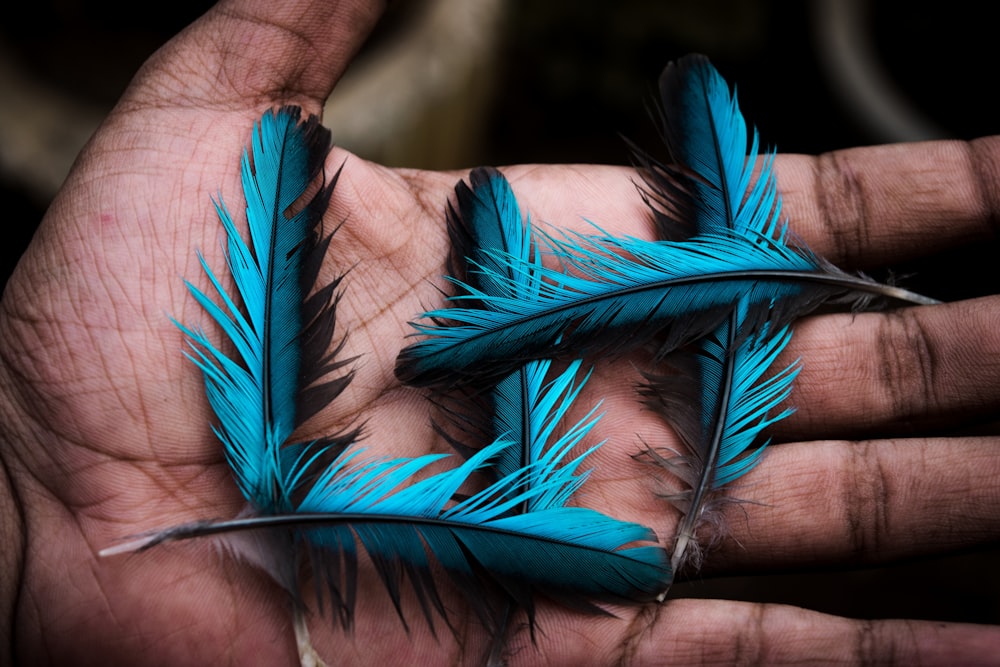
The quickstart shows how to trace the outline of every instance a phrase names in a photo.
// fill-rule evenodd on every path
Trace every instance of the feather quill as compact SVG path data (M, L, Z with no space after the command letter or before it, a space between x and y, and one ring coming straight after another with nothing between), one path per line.
M313 370L335 371L350 362L335 359L344 341L327 350L332 340L336 285L309 292L328 241L316 232L336 180L319 190L298 213L288 215L321 172L330 137L314 117L300 123L297 108L265 113L254 132L250 154L243 157L243 185L247 203L249 242L244 242L222 203L216 207L228 237L227 267L239 297L231 297L202 258L213 296L189 284L193 297L220 327L235 356L228 355L201 330L177 323L191 343L188 355L202 372L217 422L213 427L251 511L236 519L200 521L155 531L102 551L103 555L147 549L164 542L211 535L232 537L248 531L269 536L263 545L281 551L255 560L280 563L275 579L296 592L300 567L308 564L321 605L326 598L345 629L351 626L358 593L359 546L368 554L402 620L401 589L407 579L432 630L434 614L448 618L432 574L434 561L444 569L487 625L498 615L485 593L498 587L527 609L538 592L577 607L592 608L595 602L652 600L669 579L668 559L661 547L631 544L656 541L649 528L612 519L588 508L564 506L582 478L562 463L569 446L518 467L477 493L457 496L472 475L509 456L510 442L500 437L453 468L429 475L428 467L450 457L387 458L367 455L353 446L356 430L316 442L294 442L294 428L344 389L352 375L325 382ZM306 343L321 343L322 352L303 351Z

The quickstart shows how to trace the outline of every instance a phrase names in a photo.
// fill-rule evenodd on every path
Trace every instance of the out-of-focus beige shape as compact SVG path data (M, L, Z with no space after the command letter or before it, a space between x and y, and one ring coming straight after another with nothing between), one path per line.
M15 184L26 191L40 202L48 202L62 184L76 157L102 120L106 110L78 100L40 82L21 69L4 44L0 43L0 144L0 174L7 181Z
M426 0L392 38L353 63L329 99L324 110L324 121L332 129L334 142L367 159L387 165L439 169L469 167L485 127L485 113L496 83L495 62L501 31L503 3L499 0Z

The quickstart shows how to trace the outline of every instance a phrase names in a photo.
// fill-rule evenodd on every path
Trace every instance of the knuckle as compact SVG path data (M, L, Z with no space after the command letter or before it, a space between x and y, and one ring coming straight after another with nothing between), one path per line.
M1000 193L995 185L1000 181L1000 159L998 159L997 140L996 136L976 140L965 144L968 157L969 181L975 188L975 195L981 217L994 237L1000 236Z
M746 623L739 625L734 639L732 664L741 665L766 665L765 654L766 622L770 607L765 604L756 604L753 608Z
M884 546L891 524L890 510L893 499L893 491L877 446L868 442L859 442L852 445L845 460L846 471L839 477L844 480L841 499L847 539L855 555L861 559L871 558Z
M868 244L866 219L867 215L866 197L863 180L843 152L830 152L819 156L816 161L814 189L817 209L833 248L833 261L852 261Z
M939 402L935 389L936 364L932 346L925 330L913 308L886 314L877 333L878 361L877 376L881 398L888 413L894 416L897 425L901 425L936 406Z

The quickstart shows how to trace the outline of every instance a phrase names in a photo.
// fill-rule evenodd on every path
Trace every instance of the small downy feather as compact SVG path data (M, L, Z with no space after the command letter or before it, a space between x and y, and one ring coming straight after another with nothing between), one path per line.
M334 184L322 188L295 216L286 214L320 174L330 139L314 117L300 123L297 108L266 113L254 130L251 155L243 155L243 176L250 240L244 243L224 206L216 207L228 236L227 266L239 296L230 296L203 259L215 299L191 285L191 294L221 329L236 356L229 356L200 329L178 324L192 342L190 356L202 373L217 422L213 427L251 510L232 520L195 522L151 532L103 551L103 555L147 549L164 542L211 535L232 539L246 531L270 537L260 543L278 551L253 559L259 563L278 563L276 579L297 594L301 567L308 565L321 603L327 599L344 628L350 628L358 594L359 546L366 552L405 624L400 589L408 579L430 628L436 614L448 619L432 571L436 560L488 627L498 616L486 592L499 588L528 610L536 593L587 609L596 603L652 600L670 578L664 549L652 545L656 538L648 528L612 519L593 510L563 505L581 481L563 461L569 448L520 466L473 495L457 495L473 474L491 468L512 446L502 437L450 469L427 475L427 468L448 455L396 458L370 456L352 445L355 431L329 439L300 443L289 440L296 426L307 416L343 390L352 374L323 383L313 370L335 371L350 362L335 359L343 343L331 346L337 288L309 291L321 260L310 253L325 251L330 238L320 239L316 231ZM301 345L320 342L321 353L307 353Z

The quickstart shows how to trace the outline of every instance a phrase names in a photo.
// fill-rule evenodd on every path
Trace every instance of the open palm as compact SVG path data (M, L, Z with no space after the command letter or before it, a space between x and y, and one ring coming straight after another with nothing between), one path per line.
M215 267L222 267L221 231L209 200L218 193L239 211L238 156L255 118L266 108L291 102L315 113L380 12L368 2L246 2L224 2L154 56L80 158L4 293L0 318L0 410L7 488L0 500L8 549L0 592L13 621L12 652L22 664L282 665L296 661L287 597L261 573L222 557L203 541L164 546L134 556L99 559L96 552L125 536L198 518L230 518L243 506L215 438L199 372L181 356L182 337L170 321L206 322L183 286L183 278L201 280L195 248ZM949 428L992 414L1000 402L1000 304L988 299L883 315L817 317L800 325L788 355L807 359L793 398L800 411L781 426L782 443L748 479L751 495L768 503L751 507L704 564L707 572L745 571L821 562L867 563L995 541L1000 533L1000 443L991 437L819 442L818 438L915 435L924 427ZM402 457L446 449L430 426L426 398L394 380L393 365L414 316L439 303L448 242L442 212L460 174L389 170L334 149L327 171L345 165L327 219L328 228L344 221L327 258L328 279L350 268L337 320L348 336L344 356L358 356L355 379L346 392L307 426L319 435L362 423L372 452ZM542 604L536 647L526 631L513 634L508 654L512 664L801 662L958 663L989 660L1000 652L998 628L900 621L856 622L798 609L727 602L674 600L658 608L613 609L618 617L590 617ZM973 145L943 144L846 152L822 158L783 157L778 178L794 227L816 250L853 267L875 266L912 255L931 243L972 241L992 234L987 223L1000 207L974 189L1000 161L1000 143L985 140ZM675 518L653 495L649 470L631 458L640 437L656 445L675 446L669 429L635 401L633 359L597 369L580 402L587 407L604 398L607 413L593 436L609 443L590 460L596 471L583 492L583 503L652 527L669 540ZM315 617L310 626L320 652L335 663L474 663L482 658L487 639L452 596L453 620L460 632L432 637L409 606L413 629L407 637L375 574L362 568L356 630L345 636L330 618ZM617 233L648 234L646 214L627 170L612 167L522 166L504 170L532 219L580 227L584 216ZM934 169L916 176L915 161Z

